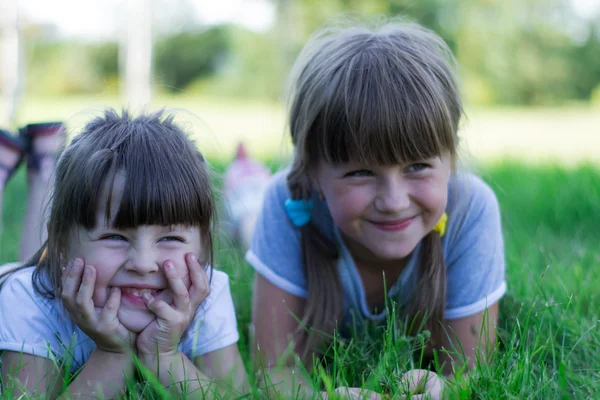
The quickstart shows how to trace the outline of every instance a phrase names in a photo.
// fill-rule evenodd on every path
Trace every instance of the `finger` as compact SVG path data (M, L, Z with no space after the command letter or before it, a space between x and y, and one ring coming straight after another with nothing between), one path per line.
M341 396L344 398L350 399L373 400L381 400L382 396L378 393L372 390L359 388L349 387L338 387L334 392L337 396Z
M442 396L444 385L444 381L440 377L436 375L429 378L426 383L425 388L425 393L430 395L431 400L435 400L440 399Z
M69 261L66 266L62 268L62 273L61 278L63 282L63 284L66 277L69 273L73 265L73 260L69 260Z
M64 290L66 282L67 277L71 270L73 265L73 260L70 260L67 264L62 270L61 281L61 287L64 293Z
M175 309L180 311L187 312L190 307L190 295L183 281L180 276L178 276L173 262L171 260L167 260L164 265L165 274L174 297L174 305Z
M173 321L177 320L179 316L177 311L176 311L170 306L162 300L156 300L151 294L145 293L142 297L148 309L157 316L157 318L168 321Z
M92 320L94 316L94 304L92 300L96 273L95 268L90 265L84 266L83 276L79 290L76 297L76 301L77 309L83 317L88 320Z
M120 306L121 298L121 292L119 288L113 287L105 305L100 313L100 320L104 322L108 322L113 321L117 318L118 310Z
M78 291L81 284L83 269L84 265L83 260L78 258L73 261L68 273L65 273L64 278L62 292L62 297L70 306L73 301Z
M418 369L416 370L411 370L404 374L400 380L401 384L404 384L405 389L414 396L415 395L426 394L433 399L437 399L441 394L443 387L443 382L435 372Z
M189 292L195 307L196 307L206 299L210 293L210 285L208 277L205 271L199 263L196 256L192 253L188 253L186 256L186 262L188 266L192 285Z

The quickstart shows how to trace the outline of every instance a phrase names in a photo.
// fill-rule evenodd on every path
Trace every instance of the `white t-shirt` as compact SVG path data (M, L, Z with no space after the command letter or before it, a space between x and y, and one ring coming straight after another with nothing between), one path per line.
M43 297L34 290L32 282L33 266L15 272L5 283L0 291L0 359L2 350L21 352L45 358L53 359L62 364L71 363L70 371L74 373L83 366L96 346L94 342L73 322L58 299L49 300ZM198 308L191 324L182 336L178 348L191 360L198 356L217 350L237 342L239 338L235 313L227 274L221 271L212 270L211 293Z

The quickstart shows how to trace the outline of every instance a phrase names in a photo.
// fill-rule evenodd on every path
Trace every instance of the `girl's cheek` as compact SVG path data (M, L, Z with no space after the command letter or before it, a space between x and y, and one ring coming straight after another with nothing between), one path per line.
M106 289L94 289L94 292L92 298L95 307L103 307L105 304L108 298L108 294L109 288L104 288Z

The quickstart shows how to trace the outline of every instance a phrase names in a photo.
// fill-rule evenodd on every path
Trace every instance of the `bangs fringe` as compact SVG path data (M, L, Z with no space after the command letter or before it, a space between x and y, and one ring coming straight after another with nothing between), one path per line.
M74 192L83 193L71 205L77 210L75 223L89 229L94 229L96 222L96 211L104 208L107 224L118 229L126 229L144 225L181 225L201 227L204 231L208 230L214 218L214 203L210 180L203 157L191 144L185 136L179 133L169 117L162 121L161 125L144 123L143 118L160 118L159 114L126 121L126 126L112 126L112 132L123 129L129 133L115 134L119 139L107 148L94 152L84 163L80 185L84 182L85 187L73 187ZM125 181L121 199L114 216L110 213L116 211L112 204L115 179L122 173Z
M369 49L351 59L345 70L340 70L333 78L329 99L317 117L309 135L308 144L314 145L307 153L318 155L319 159L334 164L339 163L356 162L367 165L379 164L384 165L398 164L431 158L448 151L454 156L456 145L456 117L452 115L443 98L436 98L431 95L431 86L436 84L434 79L423 80L428 75L422 72L406 75L406 71L420 69L419 65L403 65L401 69L379 54L377 49ZM411 60L395 60L407 64L411 64Z

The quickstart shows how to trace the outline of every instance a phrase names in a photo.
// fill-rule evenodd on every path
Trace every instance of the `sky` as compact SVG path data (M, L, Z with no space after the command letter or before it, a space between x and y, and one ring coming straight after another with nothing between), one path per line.
M118 26L119 14L123 12L127 0L0 0L1 1L18 1L20 15L28 21L35 23L52 24L57 27L59 35L63 36L96 39L115 38L118 32ZM268 29L274 18L274 8L270 0L166 0L154 2L160 4L183 4L188 7L180 7L180 16L171 6L159 12L168 15L172 18L181 17L194 20L201 23L214 24L225 22L232 22L240 24L257 31ZM193 15L181 15L187 12L189 6Z
M1 1L17 1L20 8L21 15L31 22L53 24L58 28L59 35L63 36L93 39L104 39L116 37L118 32L117 22L126 0L0 0ZM186 4L193 12L191 18L198 22L212 24L227 22L239 23L251 29L259 31L269 29L274 19L275 11L272 0L164 0L163 4ZM570 0L577 14L585 18L600 14L600 0ZM180 18L184 15L177 16L177 8L169 7L161 12L167 13L171 12L172 18ZM182 8L183 15L187 12L187 8ZM189 19L190 15L183 16Z

